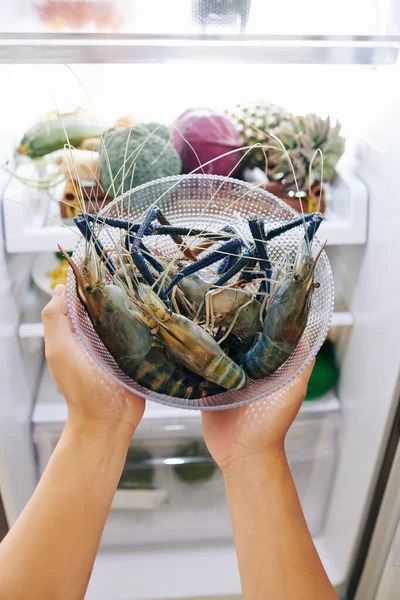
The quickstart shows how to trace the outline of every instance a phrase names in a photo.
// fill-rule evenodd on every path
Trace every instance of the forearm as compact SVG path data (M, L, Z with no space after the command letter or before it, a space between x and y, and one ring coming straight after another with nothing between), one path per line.
M93 424L82 426L68 423L49 463L30 501L0 547L0 597L10 600L20 600L28 597L32 600L78 600L84 597L103 529L122 470L133 431L124 423L109 426Z
M327 577L308 531L284 451L280 450L253 461L246 461L231 467L224 473L228 501L232 522L242 584L244 600L274 599L305 600L311 598L322 600L338 600L336 595Z

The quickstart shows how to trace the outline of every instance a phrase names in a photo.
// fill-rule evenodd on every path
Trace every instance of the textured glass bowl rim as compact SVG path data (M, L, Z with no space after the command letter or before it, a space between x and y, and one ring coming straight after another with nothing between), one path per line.
M260 400L276 393L285 387L295 379L306 369L313 360L320 349L330 328L334 309L334 284L332 270L324 249L323 251L326 259L327 274L332 290L332 294L329 318L326 319L324 328L320 327L320 342L313 345L312 351L308 353L306 358L302 364L293 374L270 391L256 394L250 398L230 404L208 406L193 406L185 404L179 404L174 396L169 396L150 391L146 388L135 382L135 388L131 387L104 368L104 364L97 357L88 343L78 324L73 305L73 300L76 295L76 285L68 285L70 278L74 277L71 267L68 268L67 291L68 308L75 333L86 351L95 364L113 380L129 391L147 400L151 400L164 405L187 410L199 410L204 411L227 410L240 407ZM130 190L117 197L100 211L99 215L106 214L115 204L119 203L126 197L158 184L171 182L172 186L167 190L169 191L184 180L190 178L202 179L216 182L239 185L250 192L256 189L263 195L273 200L284 209L292 213L294 218L298 217L299 213L277 197L256 185L233 178L218 175L196 174L188 174L161 178L145 183ZM74 249L73 253L84 240L80 239ZM320 246L321 243L316 235L315 240ZM240 390L235 393L240 395ZM72 287L74 293L70 292ZM170 397L171 401L165 399Z

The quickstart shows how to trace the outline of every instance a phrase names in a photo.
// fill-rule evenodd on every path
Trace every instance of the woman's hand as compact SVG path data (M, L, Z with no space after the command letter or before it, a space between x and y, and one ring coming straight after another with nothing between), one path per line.
M144 410L144 400L123 388L108 377L93 363L73 333L68 313L65 286L60 285L55 288L53 297L42 313L44 328L46 355L52 376L68 404L68 420L60 439L32 497L0 546L0 598L11 600L25 598L32 600L64 600L68 598L83 600L103 530L126 459L127 452L135 429L141 420Z
M325 572L312 541L299 501L284 450L284 442L287 431L295 418L305 396L313 363L291 383L278 392L260 401L234 409L214 412L203 412L203 430L208 449L223 471L227 498L231 517L240 572L244 600L264 598L300 600L306 598L317 598L321 600L338 600Z
M95 364L85 351L73 331L68 311L65 286L57 285L52 299L43 310L42 315L44 328L46 356L52 377L66 400L68 407L70 424L78 424L84 427L99 426L111 427L118 426L124 426L131 429L131 436L138 425L143 415L145 404L144 399L126 390L111 379Z
M249 461L254 465L260 459L262 463L268 459L284 452L284 441L287 432L298 412L305 396L308 382L314 362L293 381L276 393L256 402L236 408L218 411L202 411L202 420L204 437L209 451L216 462L224 472Z

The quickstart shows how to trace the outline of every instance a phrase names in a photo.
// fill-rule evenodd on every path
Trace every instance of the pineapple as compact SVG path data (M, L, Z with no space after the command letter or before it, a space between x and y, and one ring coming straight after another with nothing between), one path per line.
M339 135L340 129L339 122L332 128L329 117L324 120L315 114L309 114L305 116L296 116L281 123L273 132L280 140L284 146L292 162L299 190L305 190L316 182L321 181L321 157L319 153L314 156L315 152L318 148L322 151L323 159L323 182L332 182L336 174L335 167L344 150L344 139ZM268 176L282 182L286 190L296 190L295 180L290 166L287 157L277 142L273 142L275 149L268 149Z
M270 132L280 125L284 120L292 118L291 115L282 108L274 104L265 102L247 105L243 104L237 105L235 109L226 112L233 121L241 134L241 139L243 146L251 146L257 143L261 143L266 145L270 145L270 138L265 134ZM258 167L265 171L265 154L268 149L263 150L260 146L249 151L244 160L245 166L251 168Z

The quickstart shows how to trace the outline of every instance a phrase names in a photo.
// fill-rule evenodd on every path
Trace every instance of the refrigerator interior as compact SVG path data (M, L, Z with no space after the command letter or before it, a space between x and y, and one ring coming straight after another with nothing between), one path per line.
M148 401L145 418L138 429L132 442L133 456L127 456L127 483L120 485L101 542L102 548L129 548L163 544L231 540L232 535L226 503L222 476L203 447L199 415L197 411L173 410ZM331 392L320 401L307 402L290 431L286 443L288 457L310 530L315 538L322 532L336 461L340 422L339 405L335 394ZM33 417L33 442L37 453L39 473L43 471L60 435L66 416L66 409L61 394L55 391L49 372L45 369L40 385ZM193 444L198 446L192 456L191 449ZM148 491L142 495L142 487Z
M135 120L171 122L186 108L200 106L222 110L240 103L268 99L299 115L313 112L341 122L347 149L339 165L339 178L329 191L328 210L319 237L326 240L335 280L336 301L332 327L341 374L338 387L324 398L305 403L287 439L288 456L307 520L327 572L340 593L344 592L382 455L398 389L400 334L396 303L399 293L396 258L400 213L396 196L396 145L400 133L398 64L357 64L354 52L347 64L277 64L198 60L145 64L0 64L0 80L8 93L2 96L0 122L0 162L14 168L13 151L22 135L35 118L48 111L81 108L108 125L123 115L132 114ZM187 483L178 478L174 469L181 447L200 440L200 414L150 404L131 446L152 451L153 485L143 494L124 489L118 490L104 533L87 598L107 599L132 599L129 590L139 589L138 598L168 598L238 594L240 589L221 476L216 470L205 483ZM0 176L2 191L1 216L5 251L0 256L0 281L2 388L0 431L0 483L7 518L11 524L27 500L56 443L66 418L66 406L50 378L44 359L40 311L49 298L32 280L36 260L55 251L57 241L70 251L76 243L76 232L59 221L60 188L47 191L30 190L2 169ZM387 32L386 10L389 3L363 3L362 19L341 19L331 32L378 35ZM315 13L306 23L289 19L282 33L308 33L307 28L326 34L327 19L318 21ZM158 581L146 591L146 579L156 560L161 565ZM22 31L41 31L41 25L26 12ZM188 579L207 567L210 576L195 589ZM19 165L17 173L28 177L35 173L30 165ZM171 582L175 564L186 574Z

